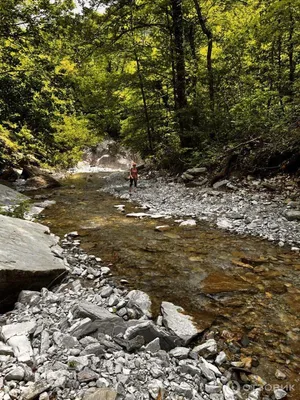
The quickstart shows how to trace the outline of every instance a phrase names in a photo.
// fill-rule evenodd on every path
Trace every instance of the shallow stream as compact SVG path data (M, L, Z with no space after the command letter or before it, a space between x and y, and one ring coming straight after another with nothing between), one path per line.
M111 268L116 281L123 279L129 280L128 287L144 290L151 295L154 303L154 312L158 313L159 305L162 300L170 301L183 307L196 318L198 325L205 329L211 326L220 332L227 331L223 337L237 342L244 337L250 340L250 344L241 350L244 356L258 357L260 362L254 372L271 383L295 385L289 398L300 400L300 378L297 383L300 369L300 321L299 317L300 305L300 259L296 254L256 238L238 236L215 229L203 222L199 222L196 227L181 227L172 219L162 220L127 218L126 213L142 211L133 202L121 201L99 190L103 184L103 174L84 175L80 174L69 177L58 190L41 192L57 203L43 212L43 223L47 224L53 232L62 237L65 233L76 230L79 232L82 247L91 254L101 257L106 262L112 264ZM284 381L275 380L275 372L278 368L288 376ZM161 232L155 230L156 225L170 225L167 231ZM125 205L125 214L113 207L118 204Z

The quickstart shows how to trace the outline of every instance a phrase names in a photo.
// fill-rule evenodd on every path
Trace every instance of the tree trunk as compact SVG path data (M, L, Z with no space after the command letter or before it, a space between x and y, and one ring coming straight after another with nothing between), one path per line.
M292 102L293 102L294 92L294 85L295 77L296 63L294 59L294 35L295 23L291 8L290 9L290 20L289 37L288 46L289 66L289 93L291 101Z
M198 0L194 0L194 3L198 18L199 23L201 27L203 33L206 35L208 44L207 45L207 66L208 80L209 88L210 106L212 113L214 113L215 107L215 103L214 82L214 78L212 62L213 40L213 34L211 30L207 24L202 14L202 11L200 6L198 2Z
M149 116L146 96L143 78L140 61L139 58L136 47L136 44L134 36L133 21L133 10L134 2L132 2L131 7L131 13L130 18L131 30L133 49L135 59L137 68L137 72L139 80L140 89L142 97L144 113L146 122L148 142L150 153L153 154L153 146L152 133Z
M180 132L180 139L182 147L189 147L190 143L190 139L185 135L187 121L184 121L185 112L187 104L186 87L185 55L184 52L183 24L182 0L171 0L172 14L173 23L174 41L175 65L176 80L175 83L176 103L177 115L179 124Z
M146 121L148 141L150 153L153 154L153 147L152 134L149 116L147 103L144 85L143 78L141 70L140 61L137 54L136 49L134 49L134 53L137 67L138 76L139 78L140 88L142 96L144 112Z

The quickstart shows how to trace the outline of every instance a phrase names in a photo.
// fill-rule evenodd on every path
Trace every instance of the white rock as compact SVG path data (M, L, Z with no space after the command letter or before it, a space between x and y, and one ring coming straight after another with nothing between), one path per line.
M274 392L275 399L278 400L284 399L287 395L287 392L285 390L281 389L275 389Z
M148 389L150 394L152 398L156 400L158 396L160 391L163 391L163 382L159 380L156 379L152 381L148 384Z
M235 400L235 395L233 391L228 385L224 385L223 388L223 393L225 400Z
M178 337L182 339L183 344L188 344L194 337L198 335L201 331L196 325L192 317L186 314L183 308L179 306L174 305L173 303L167 302L162 302L161 306L161 310L163 318L163 324L169 329L175 333Z
M255 389L249 393L249 394L247 398L247 400L259 400L261 395L262 390L261 388L257 388Z
M217 365L221 365L222 364L227 360L227 356L225 352L223 351L221 351L216 358L215 362Z
M27 364L32 364L33 352L31 345L31 344L27 336L23 335L24 336L18 335L20 336L14 336L10 338L7 342L13 349L15 356L18 360L20 362Z
M215 340L214 339L210 339L205 342L193 348L192 352L195 353L202 354L208 351L212 353L217 351L217 344Z
M186 359L188 356L190 352L190 349L186 347L177 347L173 349L168 353L172 356L179 359Z
M189 219L185 221L184 221L179 224L179 226L183 227L184 226L196 226L197 223L196 222L194 219Z
M1 329L1 336L5 339L3 340L8 341L11 337L21 335L26 335L35 331L36 327L36 320L26 322L13 324L3 326Z

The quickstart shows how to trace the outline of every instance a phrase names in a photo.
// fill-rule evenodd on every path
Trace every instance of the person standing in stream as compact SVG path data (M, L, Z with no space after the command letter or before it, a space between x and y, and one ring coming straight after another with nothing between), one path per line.
M131 195L132 191L132 187L134 183L134 188L138 187L137 186L138 176L137 164L134 162L132 162L132 167L131 165L129 180L130 178L130 185L129 192Z

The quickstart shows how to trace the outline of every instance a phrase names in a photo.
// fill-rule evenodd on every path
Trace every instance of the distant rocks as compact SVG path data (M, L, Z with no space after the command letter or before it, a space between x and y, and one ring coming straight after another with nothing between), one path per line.
M300 188L296 180L291 181L288 176L278 176L269 180L255 179L250 176L244 179L231 178L216 182L213 188L208 187L209 174L201 169L197 172L190 168L183 176L172 180L164 177L158 177L148 180L144 180L142 189L135 194L135 198L142 206L147 205L146 209L151 210L147 215L158 213L163 216L174 216L178 219L184 220L192 218L198 221L206 221L214 224L221 228L243 235L253 235L277 243L282 247L287 245L295 249L300 249L300 205L299 201L300 195ZM120 184L115 175L107 179L107 185L103 190L120 197L129 193L127 184Z
M56 179L52 177L50 173L43 170L37 167L33 166L24 166L22 172L21 177L26 180L25 186L31 189L31 190L60 187L60 184Z

